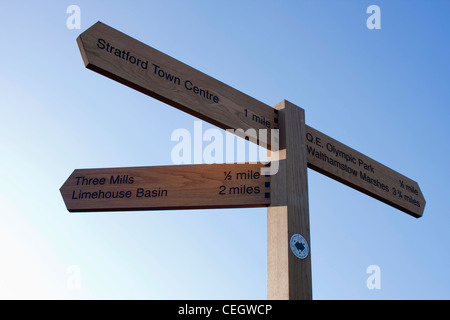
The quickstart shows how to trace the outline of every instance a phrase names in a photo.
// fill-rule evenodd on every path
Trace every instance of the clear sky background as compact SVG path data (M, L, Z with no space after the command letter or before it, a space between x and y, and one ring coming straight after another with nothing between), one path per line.
M315 299L450 299L450 237L449 140L450 62L450 4L447 0L373 1L78 1L2 1L0 13L0 147L0 298L63 299L266 299L266 209L236 209L69 214L58 190L75 168L85 168L172 165L171 152L176 143L170 140L173 130L184 128L193 132L195 118L91 71L85 69L75 40L79 34L99 20L269 105L274 105L285 99L305 109L307 124L418 182L427 202L423 218L417 219L308 169L313 295ZM81 30L71 30L66 27L67 7L74 4L81 8ZM381 7L381 30L368 30L366 8L373 4ZM381 289L369 290L366 285L369 265L378 265L381 272ZM203 122L204 130L213 127Z

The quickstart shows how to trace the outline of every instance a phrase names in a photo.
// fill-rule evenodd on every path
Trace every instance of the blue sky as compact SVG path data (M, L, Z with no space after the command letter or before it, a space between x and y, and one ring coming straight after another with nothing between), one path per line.
M172 132L181 127L193 131L195 118L84 68L75 39L79 34L99 20L269 105L274 105L285 99L305 109L307 124L418 182L427 202L423 218L416 219L313 171L308 171L313 289L314 299L450 299L449 213L449 143L450 23L448 19L450 5L446 0L424 1L242 1L45 1L3 1L0 12L0 38L3 45L0 51L0 139L2 154L0 162L0 298L115 299L266 299L266 209L238 209L68 214L58 190L74 169L83 168L171 165ZM374 3L381 8L381 30L368 30L366 8ZM66 27L67 7L74 4L81 8L81 30L71 30ZM369 265L378 265L381 272L381 289L369 290L366 285ZM70 286L75 271L80 287ZM214 127L203 122L204 130Z

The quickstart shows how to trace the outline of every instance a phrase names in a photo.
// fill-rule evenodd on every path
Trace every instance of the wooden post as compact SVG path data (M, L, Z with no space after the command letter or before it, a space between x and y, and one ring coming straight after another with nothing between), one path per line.
M275 107L279 114L279 172L271 176L271 204L267 211L267 248L268 252L267 263L267 299L295 300L300 299L312 300L311 262L310 243L309 216L307 176L306 137L304 110L286 101L282 101ZM307 253L306 258L298 253ZM295 256L294 251L301 257ZM300 238L302 242L298 243Z

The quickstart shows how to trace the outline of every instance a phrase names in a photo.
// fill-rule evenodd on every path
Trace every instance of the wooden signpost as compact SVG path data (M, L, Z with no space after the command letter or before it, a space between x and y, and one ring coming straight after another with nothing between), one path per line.
M61 193L69 211L74 212L85 211L148 210L260 207L267 206L267 269L267 295L269 299L312 299L311 267L307 167L317 171L417 218L423 215L425 200L417 183L314 129L305 124L304 110L286 101L281 102L273 108L187 65L102 23L98 22L79 36L77 40L85 66L90 69L217 126L223 129L235 129L236 134L258 139L258 143L277 155L277 172L269 177L260 173L263 166L259 164L229 164L195 165L99 169L79 169L74 171L61 188Z
M274 109L223 83L175 59L100 22L97 23L80 35L77 40L85 66L90 69L150 96L188 113L223 129L243 129L244 133L247 129L256 130L257 135L260 129L266 130L268 135L251 136L259 139L261 143L271 146L270 129L277 129L277 115Z
M389 168L312 128L307 126L306 128L307 154L308 167L381 201L407 213L417 218L422 216L425 204L425 200L417 183Z
M260 174L261 164L203 164L199 165L188 165L91 169L76 169L60 189L69 212L145 210L161 210L223 208L258 207L270 205L270 178Z

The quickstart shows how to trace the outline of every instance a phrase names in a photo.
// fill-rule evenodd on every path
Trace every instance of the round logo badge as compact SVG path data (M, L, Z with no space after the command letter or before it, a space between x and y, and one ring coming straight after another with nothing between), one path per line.
M302 235L298 234L293 234L291 238L290 239L290 247L293 253L296 257L300 259L304 259L308 256L309 252L309 248L308 244L306 240Z

